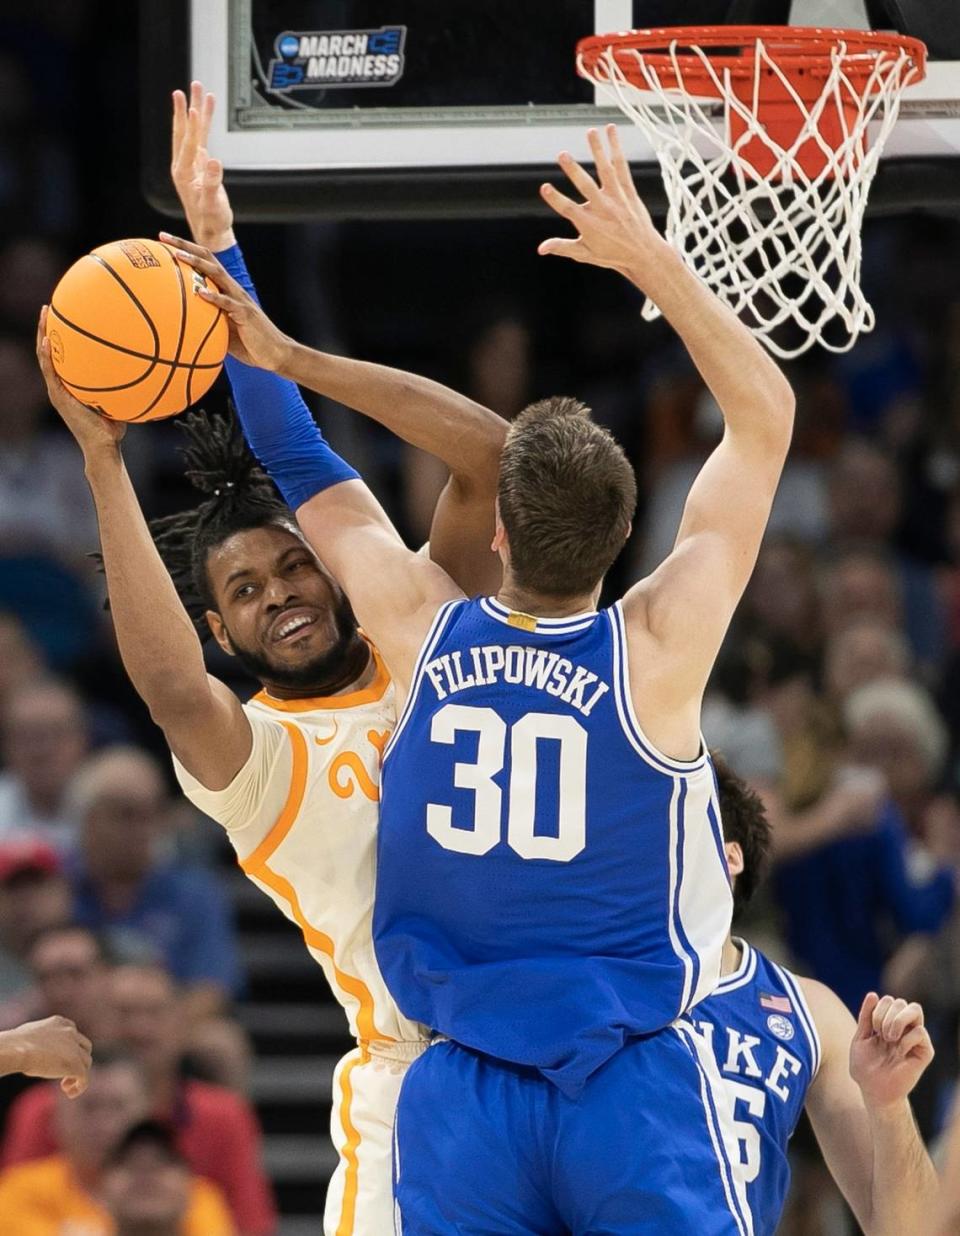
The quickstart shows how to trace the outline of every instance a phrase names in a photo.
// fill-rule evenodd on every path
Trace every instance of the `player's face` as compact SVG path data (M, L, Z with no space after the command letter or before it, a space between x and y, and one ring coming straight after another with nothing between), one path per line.
M316 689L337 676L359 638L355 618L342 590L322 567L315 554L294 531L277 525L237 533L215 548L208 557L207 568L212 591L220 613L208 615L213 633L222 647L237 656L248 672L267 684Z

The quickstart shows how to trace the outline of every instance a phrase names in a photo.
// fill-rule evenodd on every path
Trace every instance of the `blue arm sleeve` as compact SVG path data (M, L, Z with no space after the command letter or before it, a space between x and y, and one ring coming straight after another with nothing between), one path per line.
M294 510L323 490L347 480L359 479L359 474L334 452L324 439L296 385L272 373L248 366L228 355L226 369L244 434L253 452L276 484L288 505ZM235 246L216 255L226 270L257 300L256 293L239 247Z

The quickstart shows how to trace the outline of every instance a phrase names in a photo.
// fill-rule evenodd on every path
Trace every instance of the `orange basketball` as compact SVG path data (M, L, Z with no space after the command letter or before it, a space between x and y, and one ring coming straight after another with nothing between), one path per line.
M157 241L133 238L101 246L71 265L53 292L46 327L54 369L69 390L83 403L100 409L110 418L123 421L158 420L181 412L207 392L220 372L227 349L228 325L222 311L197 295L198 288L212 285L189 266L175 258L171 249Z

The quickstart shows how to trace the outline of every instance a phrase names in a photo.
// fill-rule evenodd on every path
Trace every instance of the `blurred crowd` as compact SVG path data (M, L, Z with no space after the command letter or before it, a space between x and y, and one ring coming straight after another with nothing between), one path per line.
M47 1083L0 1088L0 1234L58 1231L44 1215L87 1235L156 1232L269 1236L276 1222L256 1114L247 1097L251 1050L232 1013L245 988L217 830L174 794L168 759L146 714L124 680L91 553L98 540L79 455L49 409L31 351L37 313L67 263L93 245L122 235L155 234L163 222L144 205L137 182L135 5L7 2L0 26L0 1028L56 1012L74 1019L97 1045L90 1090L71 1103ZM924 1134L934 1141L948 1116L957 1072L960 1011L960 268L960 226L930 215L868 223L863 264L879 327L844 357L815 352L788 368L799 399L796 440L756 572L723 652L705 705L704 735L763 794L774 825L774 856L766 893L741 929L779 959L830 984L854 1012L868 989L923 1001L939 1054L915 1099ZM628 448L643 486L634 535L609 584L614 594L669 551L689 483L722 429L718 411L668 329L640 321L641 298L613 276L535 258L535 245L550 225L544 220L243 227L240 233L264 298L284 325L310 343L445 379L509 418L532 398L565 391L585 399ZM367 474L412 543L423 542L443 476L437 465L342 409L317 403L332 440ZM167 514L190 499L177 464L174 426L132 430L125 451L148 514ZM801 1130L793 1208L784 1231L829 1232L829 1191Z

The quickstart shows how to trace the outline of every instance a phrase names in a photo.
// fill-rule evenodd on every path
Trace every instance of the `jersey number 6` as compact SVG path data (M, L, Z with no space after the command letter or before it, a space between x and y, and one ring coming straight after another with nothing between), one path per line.
M556 714L530 712L509 728L492 708L447 704L434 715L430 734L434 743L453 744L458 733L478 734L477 759L472 763L457 762L454 767L454 787L474 792L474 815L470 828L454 827L452 806L427 804L427 832L444 848L465 854L484 855L500 842L502 827L502 789L493 779L504 767L508 737L511 744L506 843L523 858L568 862L584 849L586 838L586 774L587 732L573 717ZM556 830L553 834L536 833L538 744L541 740L559 743L559 776L555 794L546 799L556 804L558 816Z

